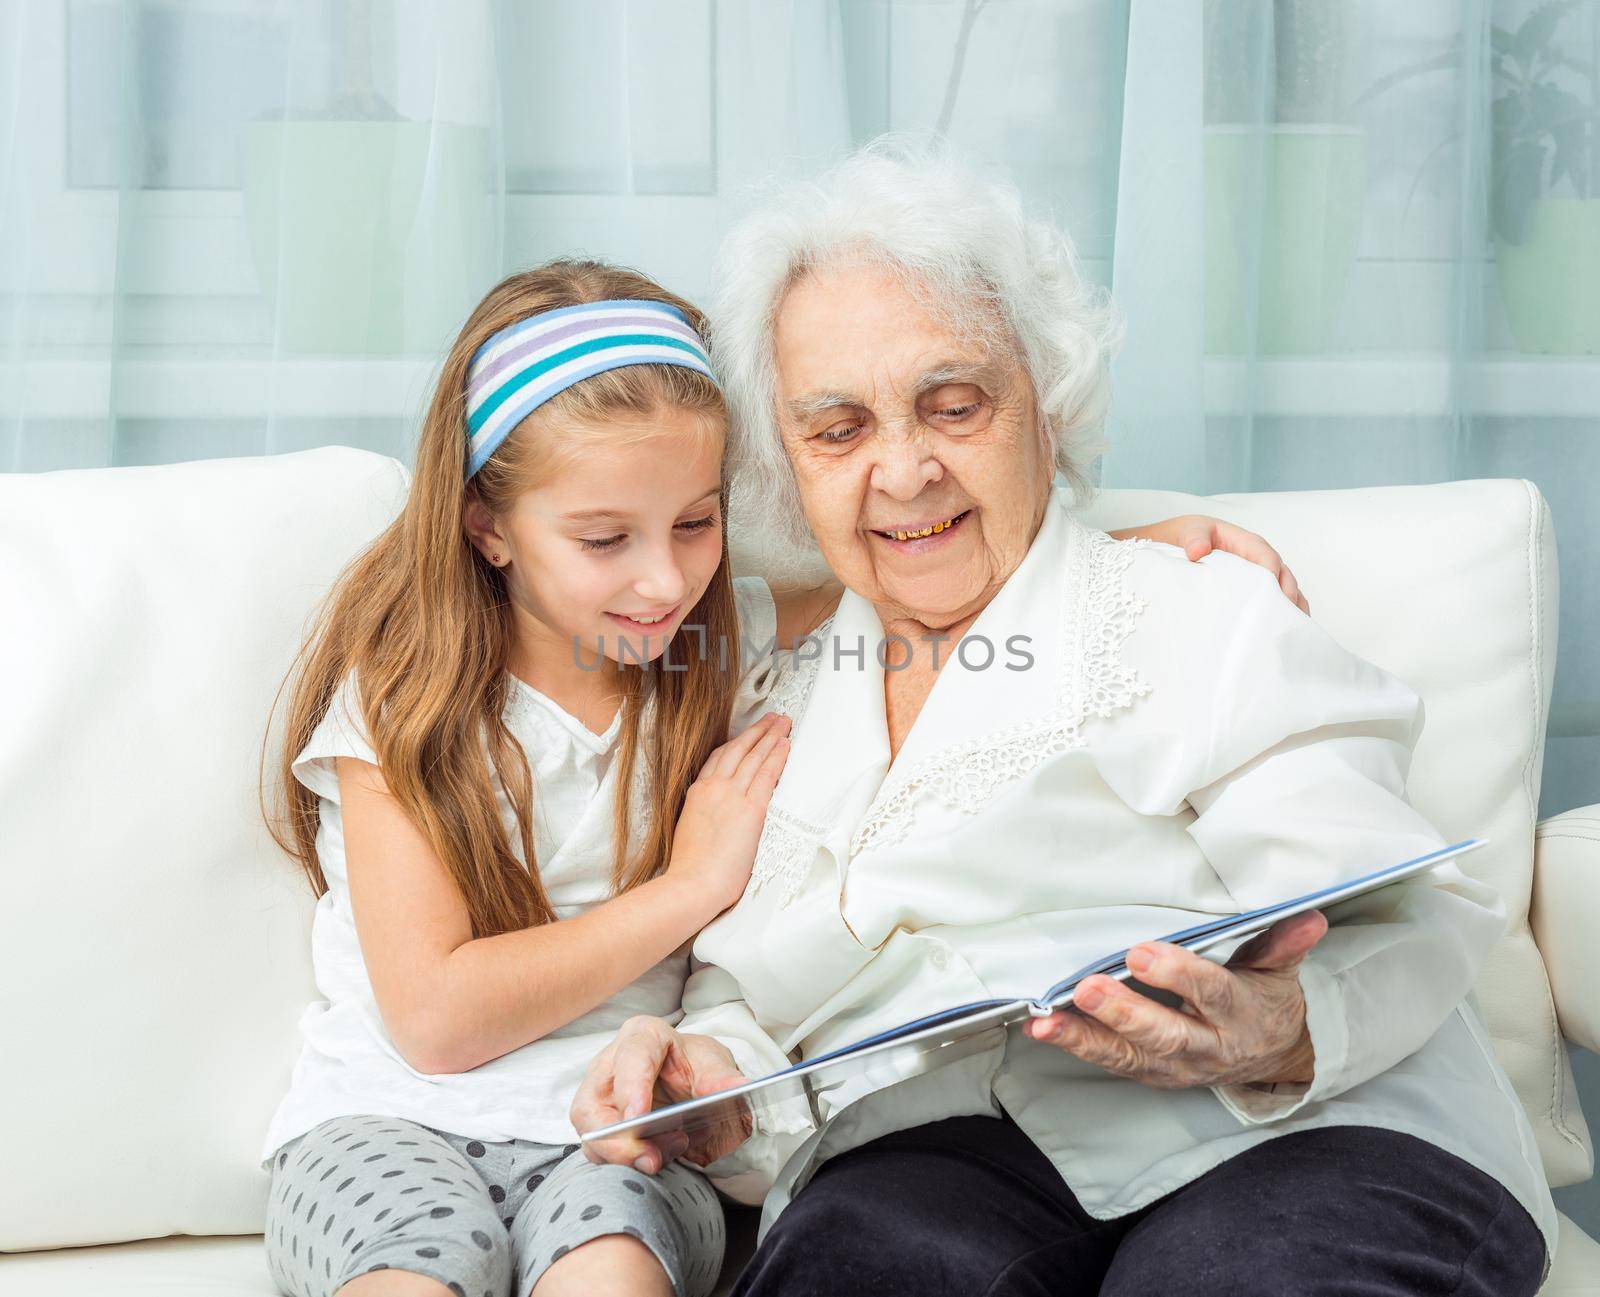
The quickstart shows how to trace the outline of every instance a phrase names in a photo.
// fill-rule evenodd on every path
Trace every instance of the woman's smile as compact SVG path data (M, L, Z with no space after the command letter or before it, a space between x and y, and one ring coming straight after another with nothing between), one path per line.
M907 527L888 529L871 529L870 534L893 551L910 555L918 555L936 550L947 544L952 533L961 527L973 510L967 509L951 517Z

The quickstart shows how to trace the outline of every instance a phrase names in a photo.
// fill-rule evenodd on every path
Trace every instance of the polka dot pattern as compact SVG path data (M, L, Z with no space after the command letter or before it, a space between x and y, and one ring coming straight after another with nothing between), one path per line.
M591 1164L576 1144L553 1146L518 1140L470 1139L395 1118L357 1116L330 1120L279 1151L272 1165L266 1240L270 1273L288 1297L331 1297L352 1277L382 1269L404 1269L434 1278L459 1297L517 1297L530 1291L544 1272L581 1244L609 1235L624 1235L647 1246L666 1271L680 1297L706 1297L720 1272L725 1236L720 1202L697 1170L676 1162L654 1177L629 1168Z

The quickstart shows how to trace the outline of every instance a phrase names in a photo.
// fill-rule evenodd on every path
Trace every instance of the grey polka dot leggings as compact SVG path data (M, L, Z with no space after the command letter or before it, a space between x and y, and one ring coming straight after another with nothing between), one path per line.
M716 1193L694 1168L675 1162L653 1177L627 1167L590 1164L576 1144L563 1147L523 1141L478 1141L392 1117L354 1116L331 1119L281 1149L273 1161L265 1237L271 1277L288 1297L331 1297L343 1283L372 1270L394 1268L433 1277L459 1297L526 1297L547 1268L571 1249L599 1237L623 1233L644 1242L664 1267L679 1297L705 1297L715 1285L725 1247L724 1216Z

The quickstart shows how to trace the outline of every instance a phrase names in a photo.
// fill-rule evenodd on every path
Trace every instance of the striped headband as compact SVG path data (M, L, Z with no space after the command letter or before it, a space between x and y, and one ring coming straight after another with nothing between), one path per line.
M467 414L468 449L466 475L470 480L524 417L565 389L595 374L635 364L668 364L693 369L716 382L704 344L680 309L665 303L646 300L610 300L556 309L530 316L493 334L476 352L469 367Z

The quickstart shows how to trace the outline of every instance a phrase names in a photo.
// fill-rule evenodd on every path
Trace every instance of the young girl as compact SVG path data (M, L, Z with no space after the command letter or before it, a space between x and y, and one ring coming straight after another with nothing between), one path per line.
M589 1162L578 1149L567 1112L588 1063L631 1015L677 1017L691 937L741 895L787 747L787 719L768 713L725 743L731 720L757 711L765 665L743 663L744 647L789 642L825 616L838 588L775 600L759 578L730 579L723 526L725 408L704 348L705 321L693 307L638 274L589 262L560 262L506 279L481 302L451 348L421 431L415 475L404 511L340 578L295 666L281 767L278 841L299 860L319 897L311 942L320 1000L302 1018L303 1049L262 1151L271 1179L265 1242L274 1281L294 1297L442 1292L481 1297L710 1292L720 1269L725 1235L718 1197L697 1169L677 1161L654 1173ZM1182 519L1142 533L1204 551L1216 542L1273 562L1257 538ZM731 1075L694 1078L701 1093L737 1080Z

